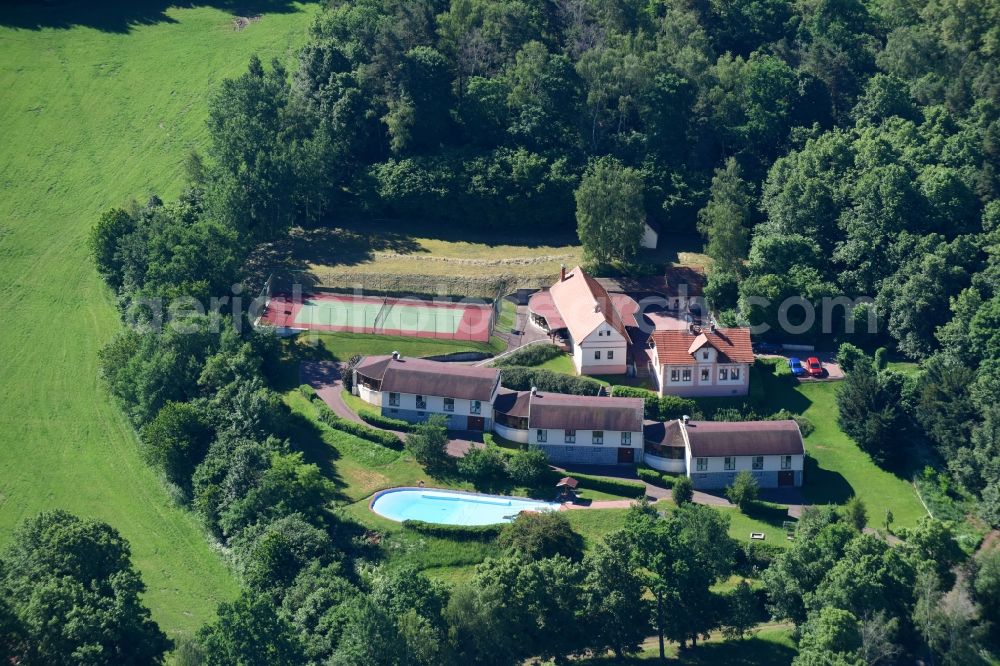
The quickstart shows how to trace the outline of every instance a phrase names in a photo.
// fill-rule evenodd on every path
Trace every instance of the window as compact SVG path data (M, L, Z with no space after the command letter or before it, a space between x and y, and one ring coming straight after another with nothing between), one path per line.
M599 350L594 352L594 356L595 360L600 360L601 356L601 352Z
M621 442L622 446L631 446L631 432L621 432Z
M389 392L389 405L392 406L398 407L400 403L400 394L397 392Z
M542 443L547 442L547 430L541 429L536 430L536 436L537 442Z
M444 411L449 412L453 412L455 409L455 402L453 398L444 398Z
M696 458L696 471L707 471L707 458Z
M735 470L735 457L730 457L726 456L724 460L724 469L728 471Z
M609 350L607 353L607 359L609 360L613 360L613 356L614 352L613 350Z
M426 409L427 407L426 396L416 395L416 408L419 410Z
M576 439L576 434L575 430L567 429L564 432L564 442L568 444L575 443Z
M763 456L754 456L752 462L752 470L763 470Z
M684 369L682 372L682 381L687 382L691 381L692 376L691 374L691 370L689 369Z
M781 463L781 469L786 470L791 469L791 463L792 455L786 455L782 456Z
M702 353L702 358L703 360L707 360L709 357L709 352L706 350L705 349Z
M680 372L676 369L672 369L670 372L670 380L671 382L675 382L679 381L680 377Z
M740 376L740 369L738 368L732 368L731 371L730 376L731 380L739 380Z
M602 445L604 438L604 431L593 431L592 438L592 443L596 445Z
M708 368L703 368L700 373L701 377L701 381L707 381L709 380L710 372Z
M481 401L477 400L471 400L470 403L470 414L477 415L481 414Z
M724 381L728 380L728 369L726 368L720 368L719 373L719 380Z

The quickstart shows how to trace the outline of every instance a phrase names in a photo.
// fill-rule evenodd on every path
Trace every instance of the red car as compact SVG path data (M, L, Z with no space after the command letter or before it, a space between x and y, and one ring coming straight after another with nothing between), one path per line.
M825 372L821 363L816 357L809 357L806 361L807 370L810 376L815 377L822 377L825 373Z

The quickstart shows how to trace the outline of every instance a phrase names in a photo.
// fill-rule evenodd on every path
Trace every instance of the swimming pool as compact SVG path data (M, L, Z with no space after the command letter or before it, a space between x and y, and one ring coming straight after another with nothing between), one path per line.
M484 525L509 522L521 511L551 511L560 509L560 504L507 496L489 495L432 489L400 488L382 491L376 494L369 506L375 513L395 521L418 520L431 523L457 525Z

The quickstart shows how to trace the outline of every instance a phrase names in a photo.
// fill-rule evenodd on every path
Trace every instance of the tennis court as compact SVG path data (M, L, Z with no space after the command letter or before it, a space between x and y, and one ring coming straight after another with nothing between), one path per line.
M488 304L453 303L415 299L389 298L335 294L308 294L297 300L287 295L277 295L269 301L261 322L269 325L298 330L321 330L465 340L487 342L491 336L493 321L493 307Z

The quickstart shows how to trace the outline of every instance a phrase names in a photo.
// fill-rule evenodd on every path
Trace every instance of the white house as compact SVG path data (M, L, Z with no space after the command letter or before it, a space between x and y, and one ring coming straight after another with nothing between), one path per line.
M577 373L585 375L626 374L630 359L631 337L626 327L635 325L635 313L638 307L634 300L623 294L610 295L606 289L578 266L570 272L562 271L559 281L550 288L534 294L529 301L529 313L532 323L553 335L566 338Z
M642 461L644 400L637 398L623 398L567 395L534 390L518 392L502 389L495 404L495 432L508 439L537 446L546 452L551 462L558 464L572 463L583 464L630 464Z
M656 223L647 220L644 225L643 236L641 242L641 247L647 249L655 249L658 243L659 227Z
M713 326L704 328L691 325L683 329L654 331L650 337L650 373L656 383L659 395L700 396L717 396L746 395L749 388L749 370L754 361L749 328L718 328Z
M500 370L495 368L483 368L418 359L404 359L396 352L390 356L371 356L363 358L354 368L354 393L366 402L377 407L383 415L413 422L426 420L430 414L444 414L448 419L450 429L488 431L493 429L493 402L500 387Z
M777 421L727 422L692 421L679 423L685 439L685 454L686 474L692 481L695 488L723 488L731 485L738 471L749 471L757 480L760 487L797 487L802 485L804 464L804 445L798 425L794 420Z

